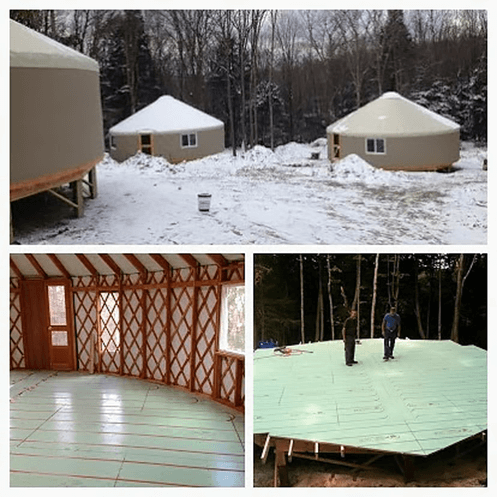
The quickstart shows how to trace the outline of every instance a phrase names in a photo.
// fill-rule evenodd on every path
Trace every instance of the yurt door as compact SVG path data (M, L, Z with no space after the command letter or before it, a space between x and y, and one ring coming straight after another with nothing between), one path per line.
M75 350L73 326L71 317L70 294L70 288L67 280L62 280L52 281L46 283L47 298L48 304L48 336L50 352L50 368L54 370L75 370Z
M45 369L50 369L50 352L47 331L46 292L44 280L25 280L21 282L21 306L24 349L25 355L26 368L38 370Z

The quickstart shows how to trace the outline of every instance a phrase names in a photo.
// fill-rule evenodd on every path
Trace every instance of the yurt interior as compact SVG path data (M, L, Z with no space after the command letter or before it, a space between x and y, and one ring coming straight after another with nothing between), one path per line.
M239 487L244 485L244 364L245 324L244 254L200 254L19 253L10 255L10 487L110 487L114 486Z

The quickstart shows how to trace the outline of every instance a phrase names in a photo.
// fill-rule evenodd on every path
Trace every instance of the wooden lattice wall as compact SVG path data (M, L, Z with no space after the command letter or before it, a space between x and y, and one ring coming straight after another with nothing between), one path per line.
M127 375L160 382L210 396L223 403L242 409L244 404L244 356L218 350L222 287L225 283L244 283L244 263L236 263L225 267L214 265L199 266L155 272L146 271L130 275L98 275L72 278L72 289L78 370L83 371ZM21 303L17 278L11 279L11 368L25 368L22 342Z

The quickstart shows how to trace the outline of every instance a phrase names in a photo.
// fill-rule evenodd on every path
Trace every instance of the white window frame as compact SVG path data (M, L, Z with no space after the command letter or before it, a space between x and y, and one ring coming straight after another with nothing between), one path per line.
M221 291L221 314L218 347L220 351L229 353L245 355L245 310L246 306L245 293L245 284L223 284ZM229 345L228 335L230 330L230 318L228 310L228 299L227 293L234 287L243 289L243 327L242 331L243 341L243 345L242 349L237 349Z
M198 146L198 139L197 132L189 132L187 133L182 133L180 136L180 144L181 148L197 148ZM183 142L183 137L184 137L186 136L188 141L188 145L184 145ZM193 137L194 143L192 143L192 136Z
M375 155L385 155L386 153L386 139L384 138L377 138L369 137L365 139L365 150L366 154ZM370 141L371 140L375 141L374 142L374 151L369 151L368 148L368 141ZM378 149L378 143L379 141L383 142L383 151L379 152Z

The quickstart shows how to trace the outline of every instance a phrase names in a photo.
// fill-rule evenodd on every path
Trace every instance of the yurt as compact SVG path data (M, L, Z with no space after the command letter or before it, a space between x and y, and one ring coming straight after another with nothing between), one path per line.
M458 124L411 101L394 92L389 92L339 120L327 128L328 142L328 156L331 161L335 161L355 153L373 166L386 169L414 171L447 169L459 159L459 132L460 128Z
M90 172L94 179L94 167L104 156L104 146L98 63L92 59L22 25L11 20L10 25L10 200L16 200L69 183L81 184L81 180Z
M10 487L240 487L244 486L245 322L245 256L240 253L34 253L12 254L10 258Z
M157 100L114 126L109 130L110 140L110 153L113 158L120 162L140 152L156 156L161 156L171 163L176 163L186 160L196 159L221 152L224 148L224 123L217 119L205 113L170 96L162 96Z

